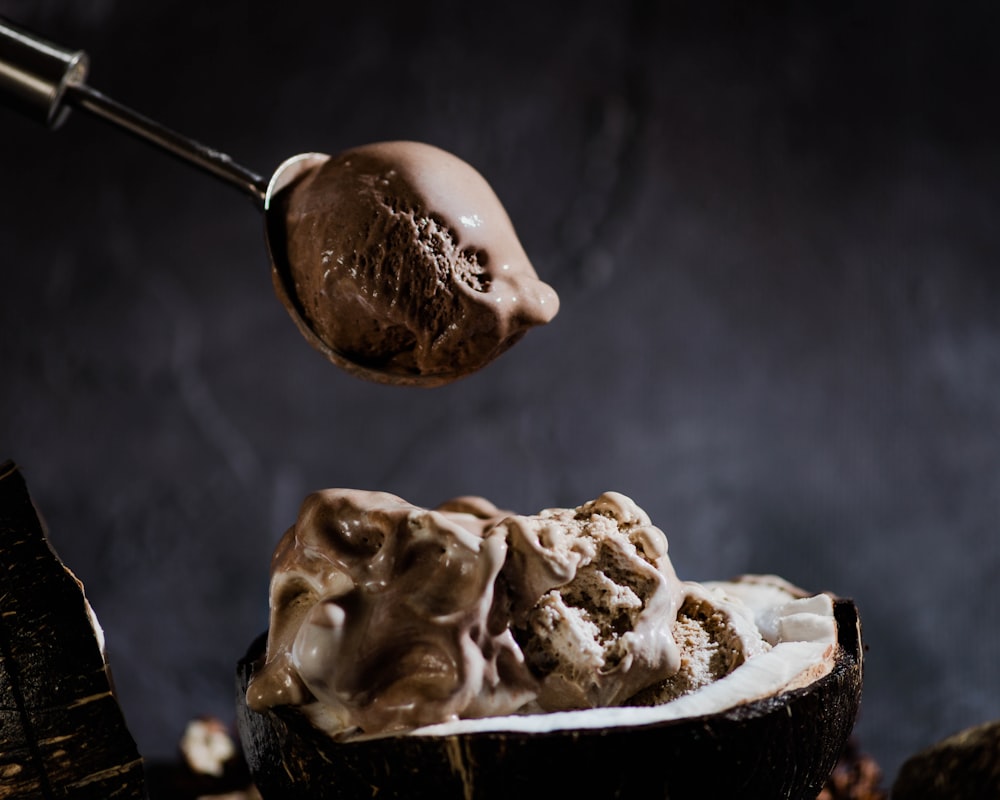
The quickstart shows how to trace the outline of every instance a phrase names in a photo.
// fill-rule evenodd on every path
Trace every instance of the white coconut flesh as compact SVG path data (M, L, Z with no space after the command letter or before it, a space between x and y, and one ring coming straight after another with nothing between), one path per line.
M417 728L402 735L428 737L446 737L462 734L496 732L519 732L529 734L645 725L721 713L744 704L807 686L828 674L835 665L838 635L832 598L826 594L808 596L777 576L748 576L734 581L701 584L713 600L741 611L742 624L749 625L764 644L749 650L744 661L726 675L667 702L650 706L624 706L462 719ZM303 710L318 728L324 728L326 709L320 704L304 705ZM347 737L351 740L381 738L377 735Z

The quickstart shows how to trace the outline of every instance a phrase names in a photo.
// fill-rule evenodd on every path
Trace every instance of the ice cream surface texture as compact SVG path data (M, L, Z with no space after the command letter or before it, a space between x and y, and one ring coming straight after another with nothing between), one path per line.
M301 706L317 726L338 737L387 734L467 721L489 724L498 717L626 706L670 707L711 689L710 705L741 702L804 679L817 678L827 670L837 641L830 597L805 598L778 578L712 586L678 580L668 556L666 536L631 499L611 491L575 509L549 509L529 517L503 512L482 498L459 498L430 511L388 493L333 489L311 494L273 555L270 623L265 664L256 670L247 692L248 705L256 711L279 705Z
M294 310L325 345L356 363L383 370L449 380L476 371L515 344L530 327L548 322L559 310L556 293L537 276L500 201L484 178L466 162L434 146L413 142L385 142L358 147L328 158L284 189L279 198L286 220L285 248Z

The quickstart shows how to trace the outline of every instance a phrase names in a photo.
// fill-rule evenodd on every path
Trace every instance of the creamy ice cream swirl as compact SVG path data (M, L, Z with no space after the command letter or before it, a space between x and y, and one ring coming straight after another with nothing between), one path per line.
M520 681L518 651L509 631L490 632L486 623L492 599L492 588L508 549L502 536L489 532L483 519L470 513L427 511L386 493L330 490L312 495L305 503L298 521L285 537L273 557L272 612L267 666L250 687L249 702L254 707L318 700L343 727L368 731L397 730L476 712L490 713L494 704L506 710L531 698L527 675Z
M337 735L380 734L468 718L618 705L682 672L684 659L673 634L683 603L695 596L730 619L725 603L712 601L697 585L678 581L667 554L667 538L629 498L611 491L575 509L548 509L530 517L503 512L483 498L459 498L433 510L421 509L389 493L328 489L307 497L298 519L278 545L272 562L271 619L265 663L256 671L248 691L248 704L257 711L279 705L304 705L318 725ZM740 659L759 644L737 633Z

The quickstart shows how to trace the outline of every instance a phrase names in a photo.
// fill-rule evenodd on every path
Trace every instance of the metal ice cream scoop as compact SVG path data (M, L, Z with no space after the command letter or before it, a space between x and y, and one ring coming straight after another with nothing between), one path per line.
M304 312L288 262L286 247L288 227L277 195L329 159L328 155L316 153L299 154L283 162L269 179L236 163L227 155L179 134L101 94L86 84L89 61L85 52L55 45L19 28L0 18L0 100L51 128L56 128L64 122L71 108L82 109L187 162L249 196L264 215L266 240L272 266L272 276L276 291L305 338L335 364L356 376L383 383L410 385L438 385L461 375L423 375L418 372L402 370L389 364L364 363L360 357L347 354L322 337Z

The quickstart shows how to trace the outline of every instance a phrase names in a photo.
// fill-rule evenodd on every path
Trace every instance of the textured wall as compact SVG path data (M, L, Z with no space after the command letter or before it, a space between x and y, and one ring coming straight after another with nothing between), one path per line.
M480 168L503 199L539 272L561 292L562 313L487 370L450 387L421 392L366 384L337 371L305 344L272 294L259 216L245 197L79 113L51 133L0 107L0 454L21 464L61 555L79 574L107 632L115 675L128 719L146 755L169 755L187 718L205 712L231 718L232 664L266 621L267 564L271 549L309 490L335 485L390 490L422 505L473 492L520 511L581 502L611 488L631 494L668 533L678 572L694 579L765 570L858 600L870 649L859 737L892 776L904 755L961 727L1000 715L997 579L1000 575L1000 173L995 3L965 3L960 14L926 2L805 10L797 4L582 2L571 15L547 10L556 4L371 3L366 10L311 4L0 0L0 12L92 55L91 85L265 173L293 153L395 138L421 139L448 148Z

